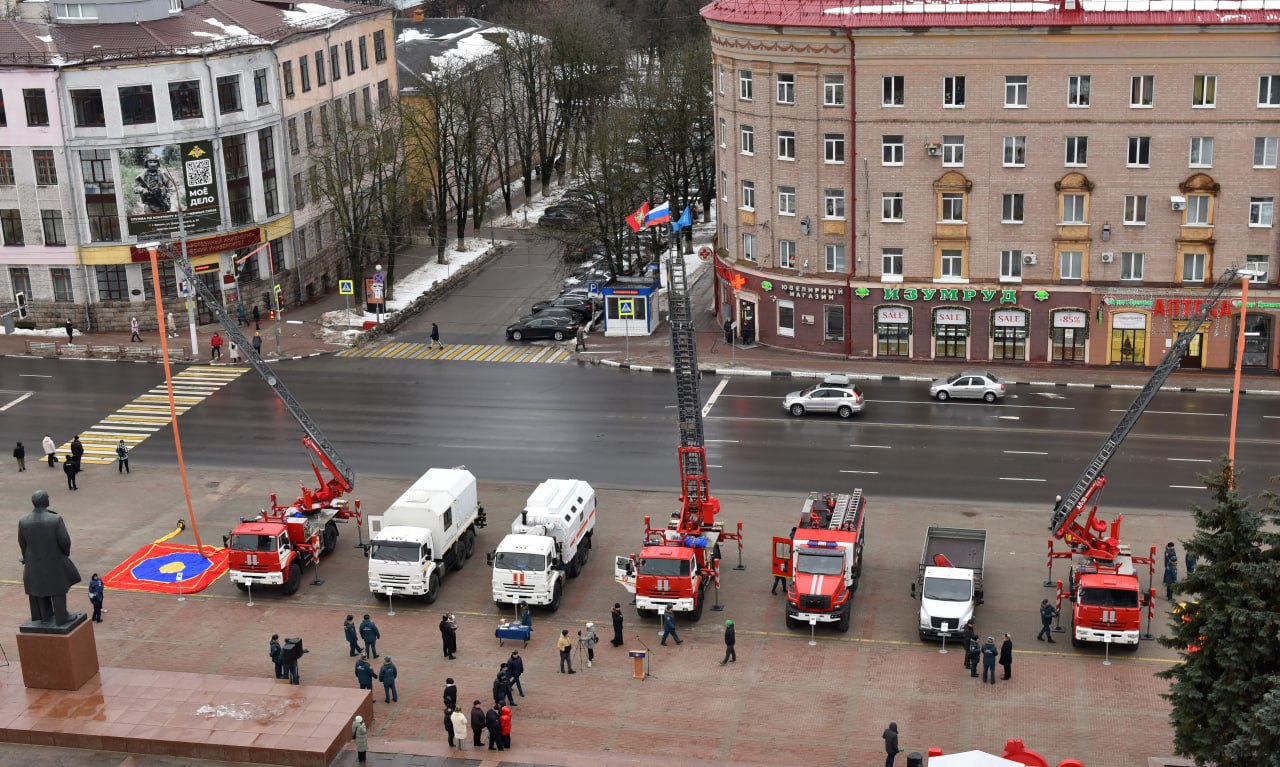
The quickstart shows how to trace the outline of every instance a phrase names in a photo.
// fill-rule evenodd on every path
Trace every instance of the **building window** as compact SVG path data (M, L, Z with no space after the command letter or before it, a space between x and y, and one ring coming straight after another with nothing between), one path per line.
M741 183L741 191L742 203L741 208L749 210L754 210L755 206L755 186L753 181L743 180Z
M338 45L332 45L329 49L329 63L330 75L333 81L337 81L341 79L341 59Z
M8 149L0 149L0 186L11 186L15 185L14 166L12 156L12 151Z
M777 102L780 104L794 104L795 100L795 74L783 74L781 73L776 75Z
M1065 280L1077 280L1082 279L1083 251L1061 251L1059 259L1059 278Z
M294 155L299 154L300 151L296 117L290 117L287 123L287 129L290 153Z
M305 207L306 203L305 185L301 173L295 173L293 176L293 185L295 206L295 210L301 210Z
M826 74L824 77L824 106L843 106L845 102L844 87L844 79L843 75L833 74Z
M330 139L330 124L328 104L323 102L319 107L319 119L321 138L326 141Z
M315 145L314 114L309 111L303 114L304 122L304 132L306 143L309 148Z
M362 87L362 99L365 122L370 123L373 119L373 110L371 92L370 86L367 85Z
M1258 107L1280 107L1280 75L1264 75L1259 78L1258 99Z
M746 155L754 155L754 131L753 126L743 124L740 128L740 153Z
M779 131L777 138L777 143L778 159L794 161L796 158L796 140L794 131Z
M344 44L344 53L346 65L346 71L348 76L352 75L356 72L354 49L354 42L348 39Z
M54 3L54 15L56 20L96 20L98 16L96 5L88 4L62 4Z
M373 33L374 53L375 63L384 63L387 59L387 52L385 34L384 30L378 30Z
M360 65L361 70L367 70L369 65L368 61L367 38L362 35L358 41L358 46Z
M30 127L49 126L49 115L45 90L40 88L23 89L23 93L27 124Z
M9 267L9 274L12 287L14 293L23 293L29 301L32 295L32 290L29 267Z
M263 106L269 104L269 88L267 76L268 70L264 69L256 69L253 74L255 98L257 106Z
M57 184L57 170L53 151L38 149L33 151L33 157L36 181L38 186L52 186Z
M755 242L755 235L747 233L743 233L743 259L754 263L756 261Z
M719 144L722 149L727 147L727 123L724 117L719 118L719 133L720 139Z
M945 249L941 251L941 276L945 278L963 278L964 274L963 265L963 251L954 249Z
M824 159L826 163L843 163L845 160L845 137L843 133L828 133L824 135Z
M964 193L941 193L941 221L949 223L960 223L964 222Z
M1067 224L1081 224L1086 222L1085 214L1086 198L1085 194L1070 193L1062 195L1062 223Z
M280 211L275 158L274 135L273 127L266 127L258 131L258 145L263 185L263 191L266 214L270 216L277 215Z
M105 112L100 89L76 89L70 91L74 122L77 127L105 127Z
M120 240L119 221L115 190L115 179L112 169L111 151L107 150L80 151L81 174L84 182L84 198L91 242L114 242Z
M1216 75L1206 74L1199 74L1194 76L1193 85L1193 108L1212 108L1216 106Z
M1025 167L1025 148L1026 140L1025 136L1007 136L1003 138L1003 167Z
M1005 97L1004 104L1005 108L1026 108L1028 104L1028 76L1005 76Z
M3 91L0 91L0 127L7 127L7 114L4 107L3 95Z
M944 167L962 167L964 164L964 137L959 135L944 135L942 148L943 154L942 163Z
M779 248L779 264L779 268L796 269L796 242L789 240L780 240L778 244Z
M1278 149L1280 149L1280 137L1254 137L1254 151L1253 168L1276 168Z
M126 86L119 88L119 99L123 124L128 125L151 124L155 122L155 114L153 93L150 84L140 86Z
M722 201L728 204L729 202L729 192L727 172L721 170L720 177L720 185L719 187L722 192Z
M173 82L168 84L168 90L172 119L177 120L192 119L202 117L200 83L196 80Z
M61 210L43 209L41 215L43 238L45 246L66 246L64 225Z
M227 190L229 212L232 225L243 225L253 222L251 190L246 134L222 138L222 150Z
M1000 276L1002 280L1020 280L1022 276L1023 255L1021 250L1001 250L1001 269Z
M1211 224L1210 211L1210 195L1188 195L1186 203L1186 225L1193 226L1207 226Z
M1141 252L1121 252L1121 274L1120 279L1130 281L1139 281L1143 280L1143 275L1145 254Z
M831 342L840 342L844 340L845 334L845 314L843 305L823 304L824 332L824 341Z
M1136 75L1131 77L1130 108L1148 108L1153 107L1154 75Z
M1147 195L1124 195L1124 225L1145 225L1147 222Z
M884 192L882 195L882 222L900 222L904 221L904 192Z
M1002 223L1024 223L1024 194L1020 193L1006 193L1002 195Z
M1189 168L1212 168L1214 139L1210 137L1190 137Z
M846 271L845 247L839 244L827 244L825 247L825 270L828 272L842 272Z
M324 52L325 51L321 50L314 53L316 82L317 87L326 85L326 70Z
M904 273L904 257L902 248L887 248L882 248L882 275L891 276L897 276L901 277Z
M900 75L895 76L882 76L882 106L887 107L900 107L905 105L905 77Z
M292 98L295 94L293 78L292 63L287 61L282 63L282 78L286 97Z
M944 76L943 81L943 102L944 108L962 108L966 105L965 82L965 76Z
M127 300L129 291L128 287L126 267L122 265L95 266L97 287L100 299L104 301L122 301Z
M25 245L25 241L20 210L16 209L2 209L0 213L0 233L2 237L4 246L20 246Z
M825 218L832 219L845 219L845 198L843 190L839 189L826 189L824 192L824 201L825 207L824 212Z
M1208 257L1203 253L1186 253L1183 257L1183 268L1182 283L1203 283L1205 278L1206 258Z
M1087 75L1071 75L1068 79L1068 106L1074 108L1088 108L1091 103L1091 77Z
M299 57L298 61L299 65L299 74L302 93L309 92L311 88L309 59L306 55Z
M739 99L743 101L753 101L753 76L751 70L739 70Z
M1269 256L1264 254L1252 254L1246 256L1246 268L1257 273L1257 275L1251 279L1256 282L1264 283L1268 280L1269 274Z
M378 107L381 112L391 107L389 84L389 79L382 79L377 84L377 93Z
M1271 227L1273 223L1274 198L1270 196L1252 196L1250 200L1249 227Z
M725 83L725 68L723 63L718 65L717 74L717 90L720 95L724 95L725 91L724 85Z
M1065 140L1065 165L1068 167L1087 167L1088 136L1068 136Z
M1150 167L1150 153L1151 141L1150 137L1128 137L1127 167Z
M905 152L904 135L884 135L882 138L882 165L889 166L900 166L904 164Z
M61 303L69 303L74 301L74 296L71 278L71 270L68 268L50 268L50 275L53 289L54 301Z
M778 211L779 215L795 216L796 212L796 191L794 186L778 186Z

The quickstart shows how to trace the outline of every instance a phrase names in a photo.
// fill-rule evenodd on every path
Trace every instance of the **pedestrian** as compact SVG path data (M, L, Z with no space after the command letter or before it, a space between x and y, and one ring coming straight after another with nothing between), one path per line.
M1174 599L1174 586L1177 580L1177 558L1175 554L1171 559L1166 556L1166 564L1163 577L1163 581L1166 587L1166 599L1172 603Z
M431 326L429 349L438 345L442 350L444 347L440 340L440 336L437 324L433 322Z
M57 463L56 446L50 435L46 434L42 442L42 448L46 456L48 467L51 468Z
M216 330L211 337L211 360L221 360L221 348L223 344L223 338Z
M736 634L734 624L732 620L726 620L725 625L724 640L726 648L725 656L719 665L723 666L730 662L736 662L736 648L735 650Z
M132 317L130 321L131 335L131 342L141 342L139 330L140 330L138 321L136 317Z
M69 446L72 458L76 464L78 470L84 451L84 447L78 435L75 435Z
M486 722L485 713L482 707L480 700L475 700L471 709L470 722L473 740L473 746L478 749L482 744L481 740L482 734L486 728Z
M513 650L508 661L508 672L512 688L517 689L521 697L525 697L521 682L521 678L524 672L524 666L522 657L519 654L518 650Z
M569 637L568 629L562 629L561 635L557 641L560 657L560 673L566 673L566 666L568 670L567 673L572 674L576 673L572 667L571 653L573 646L572 640Z
M255 331L254 337L252 338L251 343L255 353L259 356L261 356L262 340L259 332ZM257 311L255 307L255 313Z
M366 762L366 755L368 748L367 728L363 720L362 716L357 715L354 720L352 728L353 737L357 754L357 759L360 764Z
M587 668L592 667L594 658L594 648L598 643L598 637L594 630L594 622L586 622L586 634L584 638L587 651Z
M390 656L386 656L383 660L383 664L378 673L378 678L384 687L385 703L398 702L398 696L396 685L397 670Z
M283 648L279 642L278 634L272 634L270 642L270 657L274 664L275 670L275 679L286 679L284 668Z
M963 667L969 670L970 662L968 649L971 643L976 642L976 630L972 621L970 621L965 626L962 632L961 638L964 649L965 647Z
M1054 619L1058 614L1058 610L1049 604L1049 599L1043 599L1040 608L1040 615L1042 623L1042 629L1037 635L1037 640L1042 641L1046 640L1050 643L1055 643L1051 634L1051 625Z
M359 689L372 691L372 685L375 675L373 669L363 657L359 657L355 664L354 672L359 684Z
M93 573L88 588L88 596L93 608L92 620L95 622L103 622L102 618L104 595L104 585L97 573Z
M488 732L489 740L488 749L501 751L505 750L501 733L501 716L496 706L489 709L485 715L485 721Z
M782 560L778 562L778 572L774 573L773 585L771 591L771 595L776 595L776 590L780 584L784 588L784 596L788 591L787 576L787 569L789 564L787 560Z
M887 754L885 763L886 767L892 767L897 754L901 751L898 740L898 728L896 722L891 722L881 736L885 742L885 749Z
M726 344L733 344L733 321L727 317L723 324L723 329L725 341Z
M229 344L230 363L239 363L241 359L240 351L238 345L232 340Z
M505 749L511 749L512 712L509 707L502 707L500 714L500 732L502 740L502 744Z
M1003 642L1000 649L999 656L999 663L1003 668L1003 680L1011 680L1011 672L1013 645L1010 634L1005 632Z
M439 630L441 634L443 653L444 657L448 659L455 659L456 639L456 628L450 622L450 615L447 613L443 615L439 624Z
M996 681L996 672L995 668L997 659L999 652L994 643L994 637L989 636L986 641L981 650L982 663L983 667L983 682L994 685Z
M506 670L507 665L504 661L492 684L492 696L495 702L495 706L502 706L505 701L511 700L511 692Z
M167 332L169 337L173 338L177 338L177 330L174 316L172 312L168 312L166 318Z
M967 646L967 652L969 663L970 677L978 678L978 668L982 654L982 648L977 638L973 638Z
M452 677L447 678L443 693L443 704L450 713L456 707L458 694L457 687Z
M682 640L680 639L676 630L674 614L672 610L668 609L663 612L662 619L662 631L660 637L660 645L666 646L667 637L670 636L674 638L677 645L682 644Z
M237 309L237 327L242 326L247 326L248 322L243 302L238 302Z
M531 629L533 624L530 607L526 601L521 600L519 604L520 608L521 625Z
M579 324L575 338L575 351L583 351L587 350L586 339L586 334L585 327Z
M466 746L468 719L467 715L463 713L461 707L455 707L451 716L455 741L459 750L465 750Z
M79 464L70 457L68 457L63 466L64 471L67 481L69 490L78 490L76 480L76 476L79 472Z
M260 320L260 311L259 306L255 305L252 311L252 315L255 326L255 331L259 331L261 329Z
M743 342L744 346L751 346L754 339L754 320L748 316L743 322Z
M116 447L115 451L117 456L118 468L118 473L131 473L129 462L129 451L123 439L121 439Z
M349 613L346 617L343 625L345 638L348 642L349 646L349 657L355 657L361 654L361 649L358 640L358 635L353 615Z
M69 343L73 341L74 337L74 328L71 319L68 318L65 323L64 327Z
M1177 554L1174 542L1170 541L1167 544L1163 553L1164 563L1166 569L1172 562L1176 562L1177 558Z
M616 602L611 610L611 616L614 634L611 644L616 647L620 646L624 643L623 636L623 617L620 603Z
M443 724L447 735L449 748L455 747L455 734L452 716L453 712L452 709L446 706L443 710Z
M379 657L376 651L376 642L380 637L380 632L375 624L370 618L369 614L364 614L362 622L359 627L359 633L361 637L365 642L364 655L366 659L371 657L375 658Z
M296 655L290 655L286 660L286 673L290 681L290 685L300 685L299 663L300 656ZM304 648L301 652L305 654L311 652Z
M1198 563L1198 557L1188 549L1186 552L1185 562L1187 575L1190 576L1193 574Z
M25 449L22 442L18 441L12 455L16 460L19 472L25 472Z

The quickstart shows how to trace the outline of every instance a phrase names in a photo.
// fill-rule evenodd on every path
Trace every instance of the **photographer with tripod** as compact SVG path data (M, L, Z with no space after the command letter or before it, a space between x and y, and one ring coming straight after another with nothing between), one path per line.
M580 654L582 648L585 646L587 658L586 665L588 668L592 667L594 656L594 648L599 641L594 629L594 625L591 621L586 624L586 633L584 637L580 631L578 644ZM579 657L581 664L581 655Z

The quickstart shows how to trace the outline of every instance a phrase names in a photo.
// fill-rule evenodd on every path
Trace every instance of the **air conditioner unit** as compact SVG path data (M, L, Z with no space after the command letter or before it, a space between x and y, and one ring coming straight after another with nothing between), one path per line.
M1114 252L1101 252L1101 263L1112 263L1114 260Z
M1186 209L1186 201L1184 197L1176 196L1170 196L1171 210L1176 211L1181 211Z
M928 156L935 157L941 155L941 145L934 143L925 144L925 148Z
M1036 265L1037 261L1037 255L1034 253L1025 253L1023 256L1023 265Z
M801 315L801 320L802 324L809 325L815 325L815 320L814 315Z

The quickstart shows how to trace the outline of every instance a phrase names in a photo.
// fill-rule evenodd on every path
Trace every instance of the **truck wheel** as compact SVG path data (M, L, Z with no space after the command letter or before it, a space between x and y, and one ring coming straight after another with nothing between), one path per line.
M694 609L688 613L688 620L691 622L697 622L701 618L705 601L705 594L701 594L699 599L697 599Z
M293 595L298 591L301 583L302 570L296 561L291 563L286 574L287 576L282 588L283 595Z
M322 553L326 555L332 553L336 548L339 535L339 531L335 522L329 521L325 526L322 536Z
M789 629L795 629L800 627L800 623L789 615L786 615L786 627Z
M236 582L235 584L237 588L241 591L247 591L248 587L246 583L242 582Z
M585 550L580 547L572 560L568 563L567 574L571 578L576 578L581 574L584 558L583 554Z
M1071 635L1071 643L1074 648L1081 648L1085 646L1085 642L1081 641L1076 638L1075 626L1074 622L1070 625Z
M464 551L465 559L469 559L473 557L475 550L476 535L474 530L469 530L464 537Z
M553 591L552 597L548 607L549 612L554 613L558 611L561 602L563 589L561 582L557 581Z
M463 539L459 539L450 550L446 552L445 558L447 562L447 569L450 571L457 571L461 569L465 562L465 548Z
M433 572L429 580L427 592L424 596L425 603L429 605L435 603L438 598L440 589L440 578L439 574Z
M843 633L847 633L851 623L851 605L847 604L838 621L836 627L838 632Z

